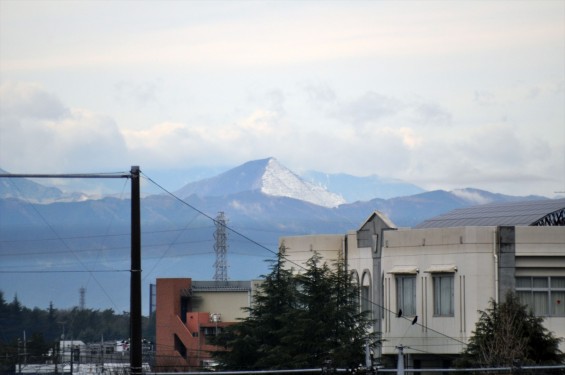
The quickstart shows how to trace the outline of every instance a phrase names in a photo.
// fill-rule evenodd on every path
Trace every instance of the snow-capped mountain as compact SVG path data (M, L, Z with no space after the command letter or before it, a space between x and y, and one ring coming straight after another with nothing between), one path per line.
M187 204L183 204L166 194L143 196L141 210L145 278L186 276L204 280L212 277L214 260L214 226L210 219L218 212L224 212L230 224L230 278L235 279L254 279L267 272L266 258L273 258L281 236L306 235L326 233L342 234L358 228L375 209L385 213L398 227L410 227L454 209L471 206L478 203L533 199L533 197L514 197L473 189L464 189L451 192L440 190L387 199L379 198L336 206L341 198L313 184L307 183L273 159L252 161L212 178L187 185L177 193ZM76 302L71 293L58 293L71 285L84 285L91 273L66 273L84 268L102 270L126 269L129 265L129 252L124 250L130 247L130 200L126 197L107 197L97 200L62 202L51 196L51 190L26 179L18 179L21 183L16 191L6 188L11 180L0 186L0 253L3 269L58 270L65 272L4 274L0 284L6 296L16 296L24 305L47 307L52 301L58 307L72 307ZM111 307L118 311L127 310L127 288L115 288L129 282L127 273L112 272L99 279L99 288L89 286L89 300L95 308L109 307L107 300L113 301ZM47 197L56 202L45 203ZM22 196L14 195L18 192L25 192Z
M342 196L328 191L324 187L306 181L281 164L274 157L260 160L251 161L223 173L215 177L187 184L175 193L183 198L194 194L201 197L208 196L222 196L249 191L259 191L267 196L293 198L325 207L336 207L346 202Z

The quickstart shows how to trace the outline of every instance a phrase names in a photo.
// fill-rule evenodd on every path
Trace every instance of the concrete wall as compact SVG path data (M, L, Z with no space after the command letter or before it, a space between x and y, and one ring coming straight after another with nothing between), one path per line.
M193 311L198 312L220 313L222 321L232 322L236 322L237 320L248 316L247 312L243 311L242 308L250 306L251 298L251 291L220 291L216 292L212 291L206 292L199 291L194 293L193 302Z
M565 227L561 226L547 227L528 227L515 227L516 276L540 276L565 277ZM555 316L544 317L544 326L554 333L558 337L565 338L565 316L553 317ZM565 341L561 341L560 350L565 351ZM565 301L551 301L554 303L565 303Z
M410 348L405 349L406 354L424 352L455 354L461 352L479 316L477 310L485 309L495 293L495 271L494 252L496 248L496 227L466 227L453 228L387 231L384 236L384 246L382 250L382 268L384 276L383 289L385 316L383 322L383 354L396 355L396 346L401 344ZM390 273L403 268L417 269L416 278L416 298L417 324L411 325L413 316L397 318L396 274ZM441 270L452 275L454 279L454 316L434 316L433 276L437 273L428 271ZM451 266L455 266L454 272L446 272Z
M414 355L420 350L433 353L458 353L465 347L458 341L467 342L479 317L478 310L486 310L491 299L501 302L507 290L515 290L515 278L521 276L565 276L565 227L462 227L458 228L410 229L385 232L382 260L384 279L383 290L385 313L383 336L386 340L382 354L396 354L395 346L401 344L412 347ZM399 266L412 266L418 269L416 276L417 290L416 296L418 324L412 326L409 319L397 318L396 284L395 275L389 272ZM425 272L433 266L455 265L458 269L454 273L454 313L452 317L435 317L433 313L433 273ZM544 317L544 325L558 337L565 337L565 317ZM565 350L565 343L561 342L561 349ZM411 353L411 349L406 349L405 353Z
M317 252L320 256L330 264L335 260L337 260L340 253L343 254L345 243L345 235L329 234L331 235L318 235L296 236L281 237L279 241L279 247L284 243L286 250L286 265L289 269L293 268L295 272L299 273L303 272L306 266L306 262Z
M351 231L345 235L322 235L285 237L281 238L287 248L287 259L303 266L316 250L327 260L334 260L344 250L349 270L357 274L361 284L364 274L371 274L371 285L375 319L383 311L382 326L376 331L381 331L385 340L382 349L383 355L396 355L396 346L401 344L412 348L406 348L405 353L415 358L421 352L444 354L458 354L463 350L479 318L479 311L488 308L490 299L499 301L504 298L505 291L515 289L515 278L521 276L565 276L565 227L466 227L422 229L383 230L369 219L359 231ZM396 274L390 273L401 266L417 268L416 285L417 324L411 325L413 316L404 318L395 317L398 310L396 298ZM455 266L453 277L453 316L434 316L434 298L433 283L434 269L446 271L450 266ZM565 317L544 317L544 325L558 337L565 337ZM561 342L561 350L565 352L565 342ZM381 227L387 227L388 223L383 222ZM289 262L289 267L298 267Z

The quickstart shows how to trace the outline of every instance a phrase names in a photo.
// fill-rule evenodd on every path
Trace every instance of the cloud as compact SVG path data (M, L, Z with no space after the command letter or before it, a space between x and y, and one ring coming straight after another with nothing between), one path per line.
M64 106L57 97L34 84L18 84L10 83L1 86L2 103L8 103L6 106L2 105L0 119L0 166L14 173L22 171L44 172L48 171L55 172L74 170L104 170L108 168L128 165L125 143L116 124L111 118L80 109L70 109Z
M225 165L227 160L231 163L244 162L252 159L263 152L267 156L275 155L276 151L284 148L287 144L288 129L281 125L281 117L279 113L263 109L256 109L230 123L224 123L219 125L199 124L192 124L180 122L162 122L143 130L125 129L123 133L132 156L141 163L151 165L166 165L181 166L189 162L204 165Z
M153 82L144 82L140 83L128 81L119 81L114 86L116 100L123 103L132 103L136 106L141 108L150 105L159 104L158 98L158 85Z
M453 120L452 115L438 104L431 102L415 102L417 103L412 103L412 105L408 107L408 112L412 112L411 115L415 123L418 123L426 125L447 126L452 125Z
M517 128L505 123L494 123L467 130L460 129L448 131L440 135L431 135L411 150L410 165L407 169L398 171L397 177L411 181L429 188L434 187L452 188L475 187L489 188L499 192L502 186L514 186L514 190L525 192L532 186L544 181L552 181L549 177L559 169L559 163L552 153L550 145L541 138L527 136L519 132ZM558 182L557 176L552 182Z
M302 85L302 89L304 90L307 95L309 101L314 107L318 108L323 107L329 104L335 103L337 100L337 96L335 92L332 87L328 84L324 82L319 83L311 84L306 84Z
M53 94L36 85L11 83L0 88L3 97L10 98L10 105L2 108L0 115L0 167L13 172L73 172L122 170L132 164L154 169L202 166L234 166L250 160L273 156L295 171L314 169L329 173L347 173L357 175L377 174L386 177L398 178L430 188L493 187L493 191L500 191L503 184L521 186L527 182L547 180L561 168L553 146L542 133L532 135L510 121L469 126L456 122L442 104L417 97L405 100L369 91L344 101L329 85L310 86L294 96L280 89L264 90L264 94L251 98L250 104L228 115L219 114L221 121L207 122L206 119L156 122L142 129L122 128L110 117L84 109L67 107ZM294 114L297 100L310 108L309 117L302 118Z
M56 96L41 89L38 84L28 83L24 83L8 82L0 86L0 111L2 118L12 118L10 117L50 120L60 119L68 114L68 110L60 101Z
M357 125L365 125L396 114L404 108L404 104L398 100L394 98L370 91L365 93L361 96L351 101L342 104L333 115L340 120L348 122Z
M322 110L325 115L333 118L340 122L357 127L361 130L369 126L373 126L377 124L397 124L404 127L409 126L427 125L434 126L449 126L453 123L452 115L439 104L428 99L419 98L411 99L401 99L388 95L381 94L373 91L368 91L359 96L349 100L338 97L334 90L327 84L309 84L302 87L313 109Z

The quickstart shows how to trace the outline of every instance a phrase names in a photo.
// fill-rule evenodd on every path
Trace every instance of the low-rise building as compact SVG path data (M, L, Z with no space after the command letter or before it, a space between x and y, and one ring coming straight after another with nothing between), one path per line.
M247 315L243 308L250 307L256 282L250 281L194 281L189 278L157 278L156 289L156 355L155 359L156 371L166 372L200 370L211 369L214 365L211 352L218 349L208 341L213 336L220 332L225 327L236 322Z
M381 333L382 345L375 348L375 358L394 367L399 346L404 348L407 367L417 368L446 367L465 347L479 317L479 310L487 310L490 300L501 301L507 291L514 291L535 314L544 318L544 325L558 337L565 337L565 199L484 205L456 210L424 222L414 228L397 229L382 213L375 212L356 230L343 235L327 235L283 237L279 240L285 244L288 260L301 265L317 250L328 262L337 259L337 254L342 254L355 280L359 280L362 309L372 309L375 331ZM565 342L561 342L561 350L565 350Z

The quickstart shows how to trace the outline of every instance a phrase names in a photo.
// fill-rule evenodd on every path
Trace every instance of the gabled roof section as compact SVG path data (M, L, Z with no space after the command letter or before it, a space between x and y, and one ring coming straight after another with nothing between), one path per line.
M498 203L489 204L456 209L447 213L424 221L413 228L417 229L474 226L565 226L565 199L548 199L544 200Z
M377 210L375 210L363 223L358 230L362 230L365 226L368 223L374 220L376 216L381 221L382 221L385 226L389 228L397 228L395 224L383 213Z

